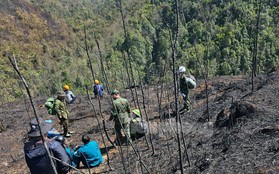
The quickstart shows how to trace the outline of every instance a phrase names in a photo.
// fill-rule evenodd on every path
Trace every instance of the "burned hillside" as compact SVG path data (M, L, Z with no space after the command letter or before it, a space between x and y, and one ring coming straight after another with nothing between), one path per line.
M255 91L251 94L251 79L247 76L222 76L209 79L208 94L208 115L207 110L207 100L204 81L198 79L198 88L190 93L192 110L181 115L182 125L178 125L184 135L180 139L183 162L183 170L187 173L279 173L278 153L279 149L278 99L279 91L279 72L275 71L268 74L258 76L255 80ZM111 101L107 93L101 101L101 108L96 99L92 98L94 109L86 95L77 95L78 99L75 104L70 105L70 129L76 132L72 137L67 139L69 145L74 146L81 143L81 135L86 132L90 133L92 138L98 140L105 159L104 163L99 167L90 169L91 173L180 173L177 128L173 105L174 98L172 85L163 85L163 91L158 87L144 87L144 94L138 87L138 97L144 118L149 119L150 131L146 136L133 141L133 146L112 147L104 134L102 120L107 120L110 112ZM20 101L2 105L0 114L1 153L1 166L0 173L30 173L24 161L23 145L28 128L28 123L34 115L27 97ZM37 113L47 119L52 119L56 122L54 128L61 130L56 118L46 114L46 110L42 105L48 96L34 98L35 106ZM113 127L113 122L106 122L106 129L110 138L114 140ZM121 91L122 96L128 98L133 106L132 97L129 90ZM104 142L107 148L111 169L110 171L107 162L107 153ZM89 173L88 169L80 169L85 173ZM102 139L101 132L104 137L105 143Z

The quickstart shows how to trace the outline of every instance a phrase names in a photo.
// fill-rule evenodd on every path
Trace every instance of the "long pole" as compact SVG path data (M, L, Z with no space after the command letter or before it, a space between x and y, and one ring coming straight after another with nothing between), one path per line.
M17 62L15 57L13 55L13 58L9 56L8 55L9 60L12 65L14 69L15 70L22 81L24 85L26 90L32 107L35 117L37 121L40 134L40 136L43 142L45 150L46 150L47 154L51 164L53 172L56 174L57 174L56 168L52 159L51 160L51 155L48 147L45 141L44 136L42 133L41 126L39 120L39 118L36 111L32 98L27 82L24 77L21 73L18 67Z
M253 53L253 58L252 75L252 92L254 92L254 79L257 75L257 67L258 62L257 58L258 48L258 40L259 26L261 11L261 1L256 0L256 6L257 4L256 10L257 8L256 25L255 38L253 44L254 48Z
M104 70L104 65L101 51L98 40L95 37L95 41L97 45L99 53L98 57L99 57L101 64L101 69L104 76L106 85L109 91L110 91L110 84L109 84L105 69ZM130 144L133 150L138 158L139 161L142 166L143 164L143 166L147 172L147 173L151 173L150 172L142 160L140 154L136 151L134 146L133 143L129 141ZM113 103L112 98L110 98L111 102L112 103ZM126 137L128 136L126 134L125 131L124 132ZM117 117L119 118L119 116L117 113ZM122 128L123 130L123 127L121 124ZM123 161L123 165L125 165L124 163ZM114 104L113 107L115 107ZM120 148L121 150L121 145Z
M141 81L140 89L141 89L143 104L143 108L146 119L148 125L148 129L149 139L151 143L152 153L154 156L155 154L155 149L153 144L152 135L150 124L149 119L149 117L146 110L145 98L143 89L142 85L143 86L142 82Z
M177 42L179 33L179 19L178 4L178 0L175 1L176 17L176 30L177 31L173 32L174 35L174 39L172 43L172 55L173 73L174 85L175 101L176 119L177 138L178 142L179 158L179 162L181 173L182 174L184 173L183 168L183 160L181 146L180 135L180 131L179 131L181 124L181 118L178 107L178 95L177 76L175 63L176 61ZM179 125L180 123L180 127Z
M87 41L87 35L86 28L84 27L85 43L85 49L86 53L89 63L90 69L92 76L92 80L93 82L95 78L95 74L93 70L93 66L92 64L90 55ZM103 120L103 125L105 134L109 142L114 146L114 144L110 138L107 132L106 125L104 121ZM99 101L99 106L100 104L100 99ZM101 110L100 111L101 113ZM101 115L102 117L102 114Z
M130 69L131 79L133 83L134 87L135 86L134 90L135 88L135 97L133 92L131 88L132 96L135 103L136 100L135 106L137 106L140 112L140 116L142 120L142 118L141 107L139 103L138 96L138 94L135 81L133 71L131 60L132 60L129 47L127 44L129 38L128 37L128 31L126 26L125 23L123 11L122 4L122 0L118 0L119 4L119 8L121 15L122 23L124 32L125 40L126 38L125 46L128 58L129 67ZM145 138L147 146L149 146L148 143L148 141L146 136L145 134ZM127 71L128 73L128 70Z
M109 152L104 138L101 126L100 126L101 124L97 114L96 110L92 101L91 97L89 96L88 87L86 88L87 94L88 99L89 97L89 101L91 105L93 108L95 116L97 121L101 136L103 144L104 144L106 150L107 160L107 164L109 168L109 170L112 170L112 167L110 165L110 159L109 155L108 151ZM100 112L101 114L101 111Z

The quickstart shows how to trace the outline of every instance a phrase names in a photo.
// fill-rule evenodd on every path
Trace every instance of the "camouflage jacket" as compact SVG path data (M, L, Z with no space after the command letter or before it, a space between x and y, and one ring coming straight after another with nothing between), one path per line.
M64 118L64 119L68 119L69 111L68 112L67 107L65 101L61 101L58 99L56 99L55 102L55 108L54 108L56 112L56 114L60 120L61 119Z
M113 120L117 123L122 123L120 124L128 123L130 120L130 113L131 111L129 103L127 99L123 98L119 98L113 101L113 105L111 112L110 120ZM119 116L119 120L118 118Z

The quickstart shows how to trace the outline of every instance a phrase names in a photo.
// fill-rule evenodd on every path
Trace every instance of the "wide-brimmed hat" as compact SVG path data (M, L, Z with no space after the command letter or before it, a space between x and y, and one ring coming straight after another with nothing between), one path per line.
M140 110L139 109L135 109L131 111L136 115L140 117Z
M119 91L115 89L111 91L111 95L118 94L119 94Z
M65 93L66 92L60 91L57 92L57 97L65 97L66 96Z
M43 119L39 117L38 119L39 121L39 125L38 123L36 119L37 118L33 118L30 123L31 130L28 132L28 136L31 137L39 137L40 135L39 126L40 124L41 130L43 135L47 133L52 127L52 124L50 123L45 122L44 119Z

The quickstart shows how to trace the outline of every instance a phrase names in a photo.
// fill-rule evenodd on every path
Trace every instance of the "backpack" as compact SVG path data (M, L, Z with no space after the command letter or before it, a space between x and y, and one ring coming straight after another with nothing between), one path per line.
M96 95L98 93L98 89L96 85L94 87L93 85L93 90Z
M142 121L130 122L130 133L131 135L144 134L148 132L148 125L146 121L144 120L140 120Z
M197 86L195 77L191 75L188 77L186 77L186 82L189 89L194 90L196 87Z
M55 98L51 97L49 98L48 98L44 105L45 105L46 109L47 107L48 113L48 114L52 115L56 115L56 112L54 108L55 108Z

